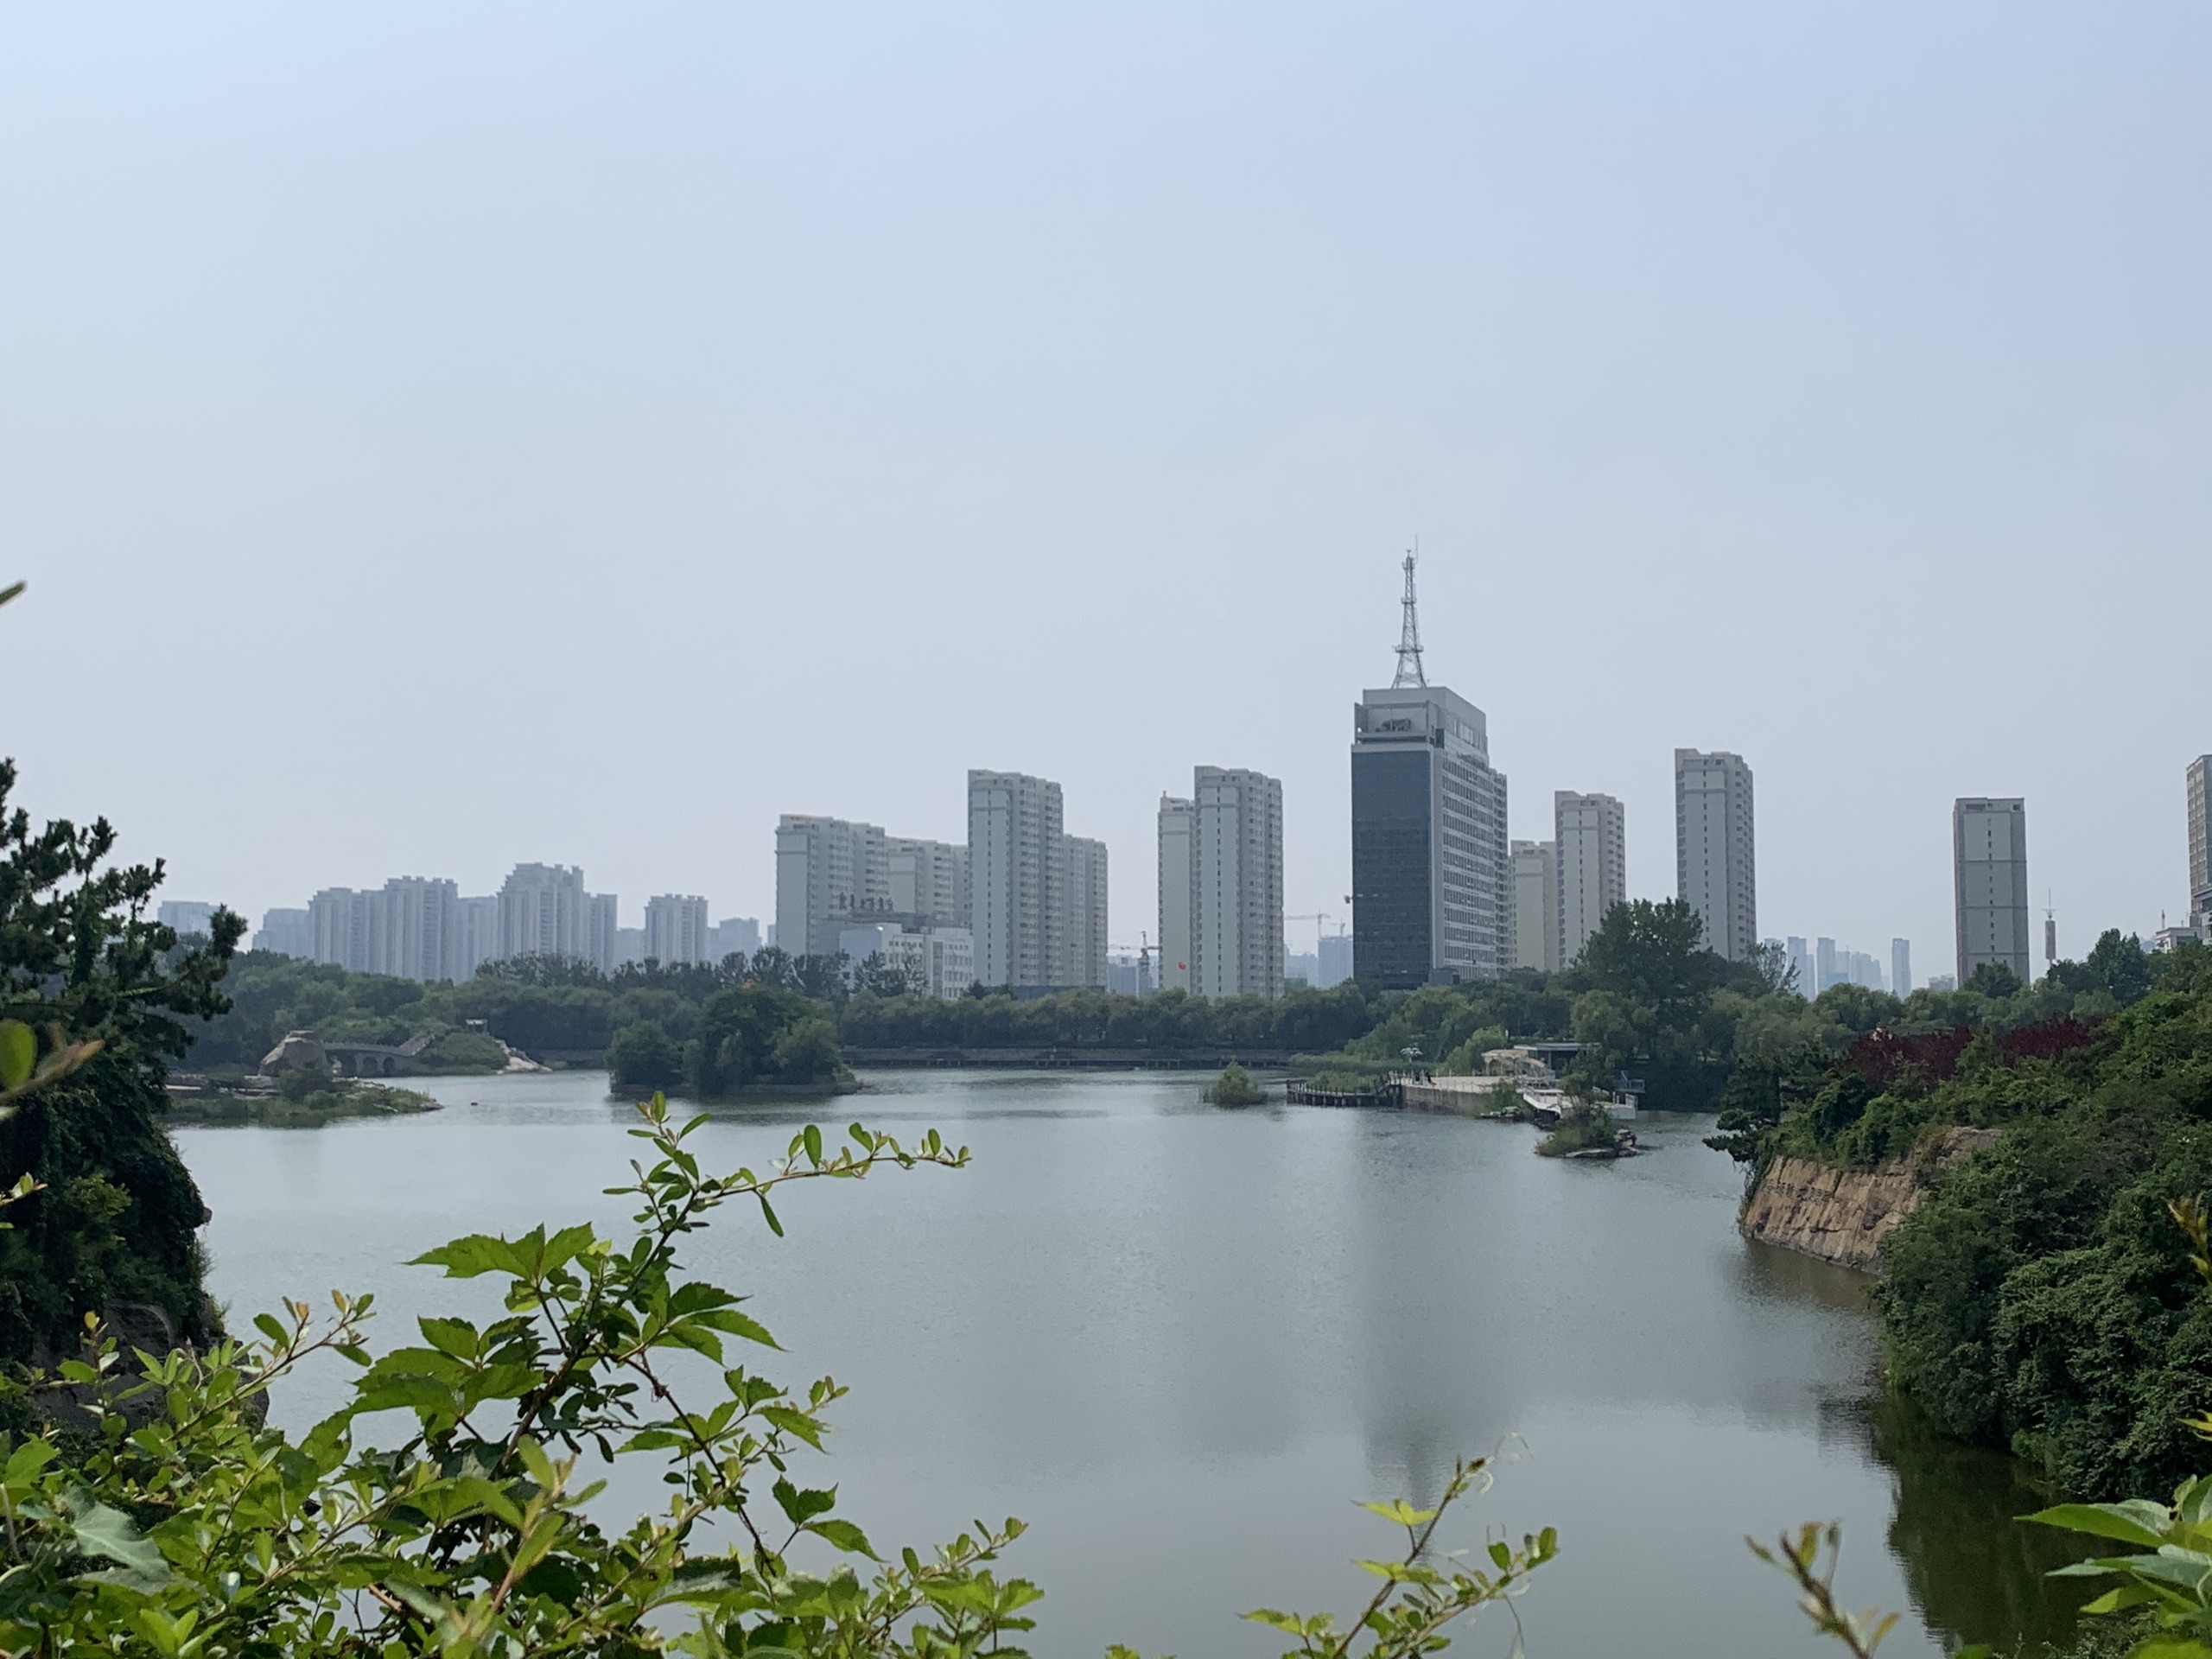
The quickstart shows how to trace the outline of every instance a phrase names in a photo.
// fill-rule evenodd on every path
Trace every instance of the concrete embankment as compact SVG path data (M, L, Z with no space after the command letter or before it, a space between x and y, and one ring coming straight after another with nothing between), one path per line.
M1877 1273L1882 1243L1919 1202L1923 1192L1923 1175L1994 1141L1998 1131L1961 1127L1947 1130L1929 1154L1890 1160L1871 1170L1851 1170L1795 1158L1777 1158L1768 1166L1739 1212L1738 1227L1748 1236L1859 1271Z

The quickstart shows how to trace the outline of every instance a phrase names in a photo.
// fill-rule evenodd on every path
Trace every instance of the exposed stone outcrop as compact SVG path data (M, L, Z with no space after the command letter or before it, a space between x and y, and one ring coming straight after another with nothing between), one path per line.
M1872 1170L1844 1169L1805 1160L1779 1157L1770 1163L1744 1204L1738 1224L1748 1236L1864 1272L1878 1272L1881 1246L1890 1233L1919 1202L1923 1191L1923 1174L1993 1142L1997 1130L1957 1127L1946 1130L1929 1153L1888 1161Z

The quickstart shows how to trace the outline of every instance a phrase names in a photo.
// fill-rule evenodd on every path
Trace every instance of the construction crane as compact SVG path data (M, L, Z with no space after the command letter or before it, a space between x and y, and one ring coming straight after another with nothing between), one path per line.
M1327 912L1287 914L1284 921L1311 921L1316 925L1316 953L1318 957L1323 927L1326 921L1332 918L1332 913Z

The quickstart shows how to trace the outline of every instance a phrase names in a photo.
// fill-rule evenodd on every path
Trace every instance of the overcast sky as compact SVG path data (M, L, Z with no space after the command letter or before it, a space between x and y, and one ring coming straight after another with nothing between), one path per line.
M1733 748L1756 770L1760 931L1913 944L1921 976L1951 965L1949 804L1957 794L2024 795L2035 900L2054 893L2064 951L2185 908L2182 768L2212 744L2212 16L2204 5L1656 5L570 6L0 6L0 572L31 587L0 619L0 735L33 813L111 817L131 855L168 858L173 894L261 909L410 872L489 892L517 860L579 863L634 925L650 893L703 892L716 914L772 916L775 817L805 810L961 841L967 767L1020 768L1063 783L1068 828L1109 844L1116 943L1154 928L1154 809L1199 763L1258 767L1284 779L1289 910L1346 912L1349 706L1392 671L1401 554L1418 536L1429 675L1484 707L1518 837L1549 835L1554 789L1611 791L1626 802L1631 893L1673 892L1672 749Z

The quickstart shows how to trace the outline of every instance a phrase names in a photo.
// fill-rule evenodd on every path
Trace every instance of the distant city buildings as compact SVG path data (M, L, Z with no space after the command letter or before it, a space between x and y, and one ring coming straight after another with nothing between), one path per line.
M1624 810L1620 801L1609 795L1560 791L1554 794L1554 818L1559 905L1554 959L1562 969L1577 963L1590 936L1599 929L1607 911L1625 900Z
M461 899L455 882L440 878L398 877L389 880L382 889L329 888L315 894L305 913L304 954L311 960L339 966L353 972L385 975L424 982L459 978L463 941Z
M1020 991L1104 985L1109 887L1106 849L1102 842L1065 835L1060 786L1052 781L1020 773L975 770L969 772L969 855L975 974L979 983Z
M1925 988L1932 992L1949 992L1958 989L1956 979L1951 975L1930 976Z
M972 905L969 861L966 847L936 841L886 836L885 842L886 884L893 914L909 929L969 926Z
M1755 868L1755 820L1751 771L1738 754L1680 748L1675 751L1678 897L1697 912L1703 925L1705 945L1731 962L1748 960L1758 938Z
M1157 814L1158 936L1160 946L1160 981L1162 988L1191 989L1190 958L1192 955L1194 810L1192 801L1162 794Z
M2204 754L2189 763L2185 773L2190 924L2202 938L2212 938L2212 754Z
M1856 984L1875 989L1886 989L1881 964L1872 954L1840 947L1833 938L1821 938L1816 940L1814 982L1806 994L1812 996L1837 984Z
M159 925L171 929L181 938L190 936L207 937L211 931L213 912L219 906L211 902L172 900L162 902L157 907L156 920Z
M1058 887L1060 899L1048 918L1055 923L1052 941L1054 965L1052 983L1071 988L1104 989L1109 934L1109 853L1103 841L1084 837L1063 836L1058 851L1063 870Z
M1910 995L1913 988L1910 964L1910 947L1908 939L1895 938L1891 944L1891 978L1890 990L1901 999Z
M501 959L500 931L500 900L497 894L464 895L461 900L461 953L459 978L473 978L483 964Z
M588 916L586 957L603 974L612 974L617 966L620 925L618 895L608 893L588 894Z
M263 923L252 938L251 949L303 959L313 959L313 937L308 910L302 908L271 908L264 912Z
M1560 909L1558 842L1514 840L1509 844L1512 887L1510 966L1548 973L1559 971Z
M1326 989L1346 982L1354 977L1354 941L1351 933L1340 932L1334 935L1322 934L1317 943L1317 955L1320 974L1314 988Z
M785 815L779 819L776 839L777 912L771 941L791 956L827 956L837 950L839 936L846 928L887 923L910 931L969 924L969 864L966 849L944 842L891 836L877 825L812 815Z
M499 892L499 958L507 960L527 957L552 957L591 960L591 906L581 868L526 863L516 866Z
M1805 938L1799 936L1787 936L1785 949L1789 967L1794 976L1794 988L1797 994L1809 999L1817 995L1819 988L1816 982L1816 962Z
M1124 951L1109 953L1107 965L1107 990L1112 994L1142 997L1151 995L1158 988L1154 956L1148 950L1134 952Z
M1279 780L1254 771L1201 766L1194 768L1191 866L1189 971L1191 990L1204 996L1254 995L1271 1000L1282 995L1284 914L1281 787Z
M840 933L844 928L888 919L892 914L886 834L879 826L818 816L785 814L779 818L776 836L776 938L780 949L793 957L834 955Z
M717 964L734 954L741 955L748 958L757 954L763 946L760 922L755 918L732 918L716 923L710 931L709 957Z
M2031 982L2029 896L2024 799L2017 798L1961 798L1954 803L1955 892L1958 983L1969 984L1976 969L1986 963L2004 967L2024 984Z
M839 945L855 970L874 957L902 973L912 993L949 1001L963 996L975 980L972 935L966 928L906 929L894 924L875 924L841 930Z
M645 906L643 942L645 959L670 966L709 963L712 958L708 899L699 895L662 894L650 899ZM608 946L612 951L611 930Z

